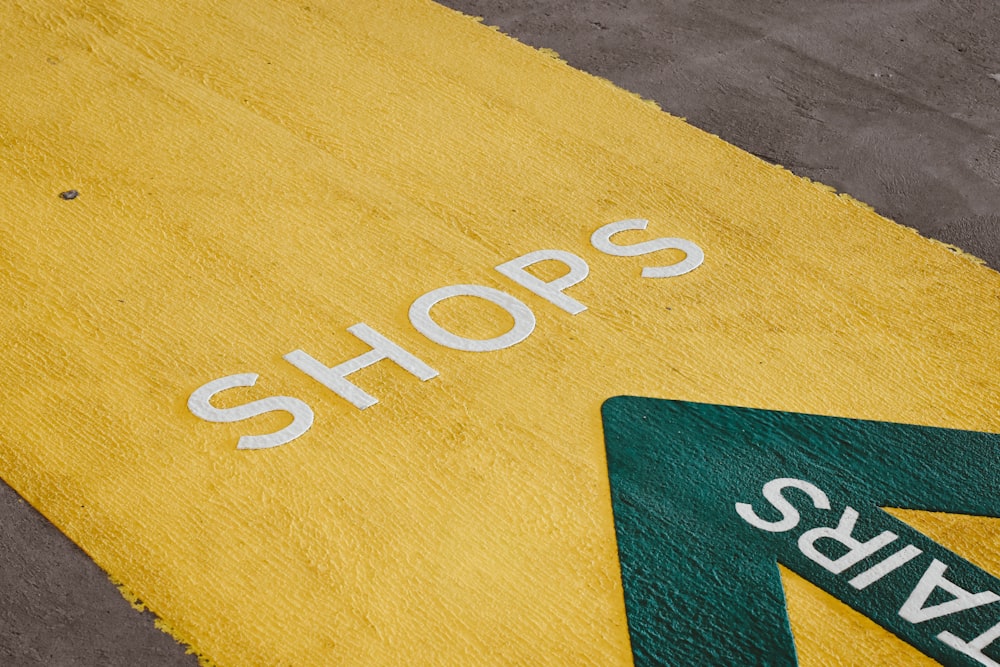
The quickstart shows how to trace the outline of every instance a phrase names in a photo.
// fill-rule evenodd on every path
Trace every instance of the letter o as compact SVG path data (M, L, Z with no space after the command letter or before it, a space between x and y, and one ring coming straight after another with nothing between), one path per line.
M534 330L536 321L532 311L520 300L500 290L478 285L465 284L442 287L425 294L414 301L409 310L409 318L411 323L417 330L431 341L443 346L461 351L478 352L496 351L512 346L525 340ZM433 306L442 301L455 296L473 296L492 302L507 311L514 318L514 325L510 330L500 336L483 340L465 338L454 334L444 329L431 318L430 311Z

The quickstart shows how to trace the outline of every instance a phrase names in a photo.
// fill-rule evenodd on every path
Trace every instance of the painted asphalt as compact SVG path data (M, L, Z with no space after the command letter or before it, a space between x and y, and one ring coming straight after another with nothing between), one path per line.
M752 9L721 1L678 3L667 8L651 2L632 2L620 8L597 2L447 3L536 46L554 49L572 64L657 101L664 109L753 153L871 203L880 213L966 250L1000 269L1000 145L1000 52L995 39L1000 12L989 2L954 4L924 3L881 9L850 3L756 3ZM5 486L0 490L0 563L0 659L14 665L193 665L197 662L152 625L151 616L133 611L94 563Z

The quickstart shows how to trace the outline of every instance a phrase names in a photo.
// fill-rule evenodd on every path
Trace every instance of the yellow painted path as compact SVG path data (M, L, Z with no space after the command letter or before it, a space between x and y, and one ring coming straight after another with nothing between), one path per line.
M614 87L430 2L17 0L0 4L0 228L0 475L165 621L174 635L219 665L625 665L631 662L598 409L605 398L629 394L1000 432L1000 276L890 223L856 202L769 165ZM535 317L534 332L515 345L487 353L450 349L420 333L409 320L410 305L431 290L461 283L497 289L521 301ZM280 412L232 423L209 423L187 409L192 392L215 379L246 372L260 375L255 386L219 392L211 404L228 408L271 396L297 397L314 412L313 427L294 441L271 449L236 449L239 437L276 432L291 420ZM364 323L439 373L424 382L389 359L349 376L379 403L362 411L281 358L297 349L332 367L371 349L346 328ZM589 277L564 291L588 309L574 315L503 276L492 267L542 248L571 252L589 265ZM680 277L647 279L640 270L680 260L676 250L630 258L601 253L590 241L597 228L631 217L649 219L649 228L613 237L620 246L665 236L689 239L705 251L704 265ZM810 642L802 664L858 664L832 623L851 623L851 611L820 603L823 593L799 586L792 627ZM1000 528L995 521L929 516L942 543L1000 574ZM511 316L480 299L457 296L430 311L438 325L465 338L493 338L511 328ZM876 643L897 641L872 623L851 629ZM905 644L887 653L907 664Z

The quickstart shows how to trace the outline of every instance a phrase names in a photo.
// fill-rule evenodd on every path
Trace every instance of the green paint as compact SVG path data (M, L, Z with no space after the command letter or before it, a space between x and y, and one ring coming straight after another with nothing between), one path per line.
M996 473L1000 435L868 421L642 398L616 397L604 403L603 413L609 472L629 626L637 665L793 665L797 663L776 562L784 565L945 665L991 664L962 654L936 637L947 630L968 643L1000 622L1000 601L914 624L898 614L934 558L947 565L944 577L968 592L1000 591L1000 581L878 508L891 507L1000 517L1000 485ZM887 530L899 538L837 575L802 553L798 538L811 528L837 526L846 505L860 513L852 536L863 542ZM795 488L781 493L802 515L798 525L784 532L767 532L751 525L736 512L736 503L748 503L761 520L776 521L783 516L761 493L765 483L780 477L809 481L828 495L830 510L816 509L807 494ZM923 552L862 590L850 586L848 581L910 544ZM814 546L833 559L848 551L831 539L819 539ZM938 587L922 606L926 609L955 598ZM982 650L1000 662L1000 640Z

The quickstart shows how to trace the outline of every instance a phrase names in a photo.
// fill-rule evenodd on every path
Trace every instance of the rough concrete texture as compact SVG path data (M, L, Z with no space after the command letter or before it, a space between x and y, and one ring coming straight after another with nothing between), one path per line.
M443 0L443 4L475 16L528 44L555 50L572 65L653 100L664 109L760 157L849 194L873 206L881 214L919 230L922 234L956 245L1000 268L1000 6L990 0L877 2L813 0L679 0L546 0Z
M529 44L554 49L571 64L658 102L664 109L759 156L848 193L874 206L880 213L968 251L1000 270L1000 7L991 0L878 2L816 0L733 2L729 0L628 0L621 2L593 0L445 0L446 5L476 16ZM18 667L162 665L194 667L196 659L153 626L151 615L134 612L97 566L5 485L0 487L0 663Z
M193 667L198 661L171 638L154 627L154 615L135 611L97 565L6 485L0 485L0 527L3 537L0 541L0 665L15 667L143 666L156 667Z

